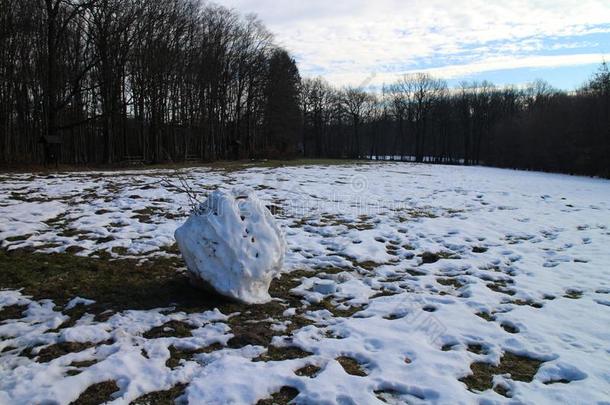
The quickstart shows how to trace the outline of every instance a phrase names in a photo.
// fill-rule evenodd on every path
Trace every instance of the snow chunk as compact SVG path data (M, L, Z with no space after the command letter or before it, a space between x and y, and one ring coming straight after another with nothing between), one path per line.
M195 285L213 288L217 292L228 297L248 304L263 303L271 300L268 291L272 279L279 275L282 267L286 248L285 238L270 212L252 191L241 189L228 192L216 191L194 212L184 225L176 230L175 237L189 270L192 280Z
M318 280L314 281L313 288L314 291L321 294L326 295L334 294L337 290L337 288L336 284L333 280L329 280L323 279L325 280Z
M79 297L76 297L71 300L68 303L64 309L68 310L72 309L79 305L89 306L95 303L95 301Z

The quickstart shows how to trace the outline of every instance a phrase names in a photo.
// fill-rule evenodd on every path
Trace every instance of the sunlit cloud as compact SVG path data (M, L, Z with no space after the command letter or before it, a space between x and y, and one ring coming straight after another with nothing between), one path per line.
M278 42L290 50L297 59L303 76L321 75L339 85L357 84L373 72L377 74L375 81L414 71L428 71L447 78L494 70L513 69L528 67L555 67L599 63L610 50L610 2L605 0L519 0L496 2L480 0L379 0L375 2L360 0L328 0L290 1L264 0L222 0L220 3L244 13L256 13L276 35Z

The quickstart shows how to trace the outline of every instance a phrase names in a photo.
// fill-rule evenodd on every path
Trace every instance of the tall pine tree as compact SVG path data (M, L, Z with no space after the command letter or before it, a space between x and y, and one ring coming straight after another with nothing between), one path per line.
M284 49L276 49L270 58L269 63L265 93L266 99L264 122L265 139L266 143L265 149L271 157L281 158L294 157L297 151L302 119L299 101L299 95L301 79L294 59Z

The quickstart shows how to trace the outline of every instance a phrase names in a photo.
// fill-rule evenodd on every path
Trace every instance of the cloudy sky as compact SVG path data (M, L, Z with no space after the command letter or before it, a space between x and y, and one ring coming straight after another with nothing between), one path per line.
M582 84L605 58L610 62L610 0L218 0L220 4L237 9L242 13L256 13L276 35L277 42L289 49L298 61L302 75L308 77L320 75L339 85L358 85L363 82L375 85L391 81L402 74L418 71L428 71L446 79L453 85L464 79L490 80L498 84L521 84L542 77L558 87L570 90Z

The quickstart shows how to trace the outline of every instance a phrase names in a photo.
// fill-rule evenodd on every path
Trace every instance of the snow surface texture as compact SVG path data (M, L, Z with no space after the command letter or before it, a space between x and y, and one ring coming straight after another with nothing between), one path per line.
M268 292L271 281L281 273L286 247L284 236L270 212L251 190L235 189L229 193L216 191L192 214L184 225L177 229L175 236L181 252L192 276L208 284L221 295L249 304L257 304L268 302L271 298Z
M313 354L306 358L272 361L252 361L269 348L254 346L201 353L171 369L166 366L170 346L203 348L214 342L225 344L233 334L225 313L190 314L166 311L127 311L102 322L85 315L74 326L56 331L65 318L49 301L35 301L14 291L0 291L0 306L27 305L26 317L0 323L0 403L42 403L44 399L68 404L92 384L113 379L120 386L113 403L125 404L148 392L166 390L178 383L189 384L180 399L194 403L254 403L288 385L300 391L295 402L323 404L382 403L380 397L391 403L486 404L609 404L610 396L610 182L604 180L473 167L452 167L387 163L354 165L257 168L228 172L200 169L183 171L197 189L228 191L236 185L253 185L287 231L288 248L285 270L309 270L292 292L301 298L298 305L287 305L281 318L268 320L270 329L278 331L273 344L296 346ZM186 197L160 181L164 171L61 174L50 178L26 175L5 175L0 183L0 238L4 249L32 248L45 252L62 252L74 245L83 249L76 254L140 258L171 255L165 248L173 243L173 231L188 217ZM493 384L510 392L510 399L491 389L473 392L460 379L470 375L473 362L497 363L508 352L533 358L543 362L530 383L503 372L494 373ZM85 340L94 344L91 348L43 363L18 355L22 348ZM194 326L193 337L144 338L143 333L176 318ZM365 376L348 375L337 359L348 356L362 364ZM98 361L75 376L68 374L74 361ZM314 323L292 330L288 326L301 314ZM296 375L295 371L309 364L320 368L314 376ZM320 288L321 280L332 280L337 288ZM331 303L330 310L312 306L325 300Z

